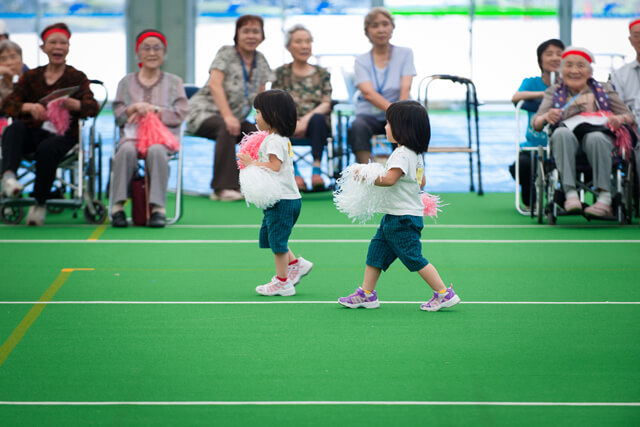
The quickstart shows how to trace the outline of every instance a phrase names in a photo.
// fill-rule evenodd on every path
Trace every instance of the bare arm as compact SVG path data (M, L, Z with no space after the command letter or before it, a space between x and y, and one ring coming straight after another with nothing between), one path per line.
M401 81L401 86L399 100L408 100L410 97L410 93L413 77L414 76L408 75L404 76L402 76Z
M374 89L371 82L364 82L357 86L363 97L372 104L379 109L385 111L391 103L388 101Z
M224 119L227 130L232 136L236 136L240 135L241 124L239 120L232 114L225 91L224 92L223 83L225 79L225 74L221 70L213 69L210 72L210 77L208 83L214 102L218 108L222 117Z
M527 100L543 98L544 94L544 91L518 91L513 95L512 99L512 103L516 103L520 101L521 100Z
M374 183L374 185L384 187L388 187L392 186L402 177L403 173L400 168L390 168L385 175L377 179Z
M241 163L245 166L249 166L252 165L261 167L265 167L276 172L280 170L282 163L275 154L269 154L269 162L258 162L252 159L250 155L246 153L238 153L237 157L239 158Z

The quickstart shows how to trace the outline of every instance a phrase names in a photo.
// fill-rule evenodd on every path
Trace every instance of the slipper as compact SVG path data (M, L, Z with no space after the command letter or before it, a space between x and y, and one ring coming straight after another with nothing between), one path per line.
M564 204L564 210L568 213L578 213L582 211L582 205L580 201L577 197L571 197L567 199L566 200Z
M601 202L597 201L594 204L588 207L584 210L585 215L596 217L609 217L613 216L613 211L611 206Z

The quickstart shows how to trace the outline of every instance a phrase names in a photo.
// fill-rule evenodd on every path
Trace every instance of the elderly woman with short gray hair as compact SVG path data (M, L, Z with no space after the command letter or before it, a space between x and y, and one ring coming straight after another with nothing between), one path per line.
M3 99L9 95L13 90L14 83L20 76L26 68L23 63L21 47L16 43L10 40L6 39L0 42L0 106Z
M272 84L272 88L277 88L290 92L296 103L298 119L294 137L299 138L308 138L312 147L313 165L311 184L312 188L324 188L324 182L321 176L321 162L323 150L330 132L331 94L330 74L326 69L316 65L307 63L312 54L312 35L306 27L298 24L289 29L286 34L285 45L293 58L293 62L283 65L275 70L275 80ZM304 180L300 175L297 167L295 167L296 183L300 190L306 190L307 186Z
M552 152L555 159L565 196L564 210L568 213L581 213L583 208L578 196L576 182L576 154L584 152L593 171L593 186L597 194L597 201L584 209L584 214L593 217L609 217L613 215L610 177L612 172L611 154L616 140L616 135L623 125L634 123L634 117L610 84L597 82L592 76L594 57L592 53L586 49L577 47L568 47L562 54L560 72L562 79L545 91L543 100L536 114L532 119L532 127L537 131L541 131L548 123L553 130L550 139Z

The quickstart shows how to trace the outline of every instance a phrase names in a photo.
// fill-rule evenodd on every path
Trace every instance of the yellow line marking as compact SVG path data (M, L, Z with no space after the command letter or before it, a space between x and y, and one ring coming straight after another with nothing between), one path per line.
M94 241L99 239L106 229L108 225L102 224L104 225L99 225L92 233L89 237L88 240L90 241Z
M92 271L94 268L63 268L56 279L40 298L37 304L34 305L7 339L0 348L0 368L9 355L41 313L47 304L42 304L42 302L50 302L56 293L67 280L73 271Z

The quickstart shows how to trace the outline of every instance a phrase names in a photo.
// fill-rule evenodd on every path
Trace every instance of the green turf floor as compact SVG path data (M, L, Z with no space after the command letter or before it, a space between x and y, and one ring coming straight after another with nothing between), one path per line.
M92 226L66 212L48 216L46 227L0 226L0 347L0 415L0 425L350 425L609 426L640 425L640 227L585 220L580 217L560 218L556 227L541 225L515 212L512 194L442 194L446 206L436 222L425 218L423 252L447 282L452 282L464 302L438 314L419 311L419 302L429 298L429 290L416 273L409 273L398 261L382 275L377 289L382 305L378 310L346 310L334 301L352 292L362 279L368 242L375 232L375 224L354 225L332 205L330 193L304 195L302 214L289 243L293 251L316 263L311 274L303 279L294 297L262 297L253 290L274 274L272 253L256 247L261 211L241 203L212 202L202 197L186 197L183 217L176 226L159 229ZM9 352L7 346L33 307L44 308ZM61 284L50 305L35 304L56 283ZM62 273L62 269L89 269Z

